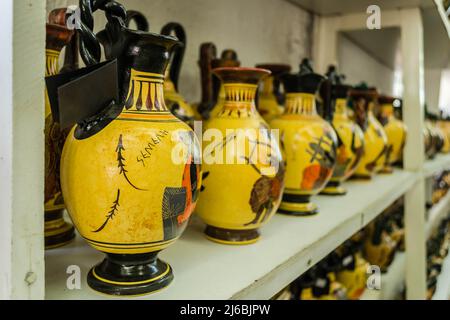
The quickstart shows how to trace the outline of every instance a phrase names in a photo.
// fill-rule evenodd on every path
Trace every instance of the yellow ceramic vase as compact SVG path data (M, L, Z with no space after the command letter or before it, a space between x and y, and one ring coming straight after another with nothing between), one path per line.
M362 158L353 175L354 178L369 179L373 177L375 173L382 171L386 162L387 142L387 136L382 126L373 114L374 105L377 97L377 93L375 89L366 88L362 89L352 90L350 94L353 101L353 105L356 123L360 126L364 133L364 138L365 146Z
M335 164L337 138L332 126L317 114L316 106L315 93L324 78L320 75L316 74L302 66L301 72L297 74L286 74L281 77L286 93L285 110L283 114L269 123L271 127L279 130L282 149L285 155L286 169L285 189L282 202L278 212L293 215L312 215L318 212L317 206L310 202L310 197L319 193L331 178Z
M165 70L171 50L177 42L175 38L123 29L121 36L126 39L126 46L117 58L125 65L122 93L122 104L118 106L118 114L112 118L113 107L106 118L103 113L70 131L63 150L61 166L62 189L65 197L68 211L80 235L94 248L107 254L105 260L91 269L88 275L88 284L95 290L112 295L132 295L149 293L167 286L173 278L171 266L157 258L158 252L174 243L184 230L196 203L200 187L200 165L194 161L200 157L199 143L190 127L170 113L165 103L163 86Z
M378 119L383 126L387 137L388 147L386 155L386 161L384 171L387 172L392 172L392 166L401 164L403 156L403 151L405 143L406 143L407 129L405 124L394 116L394 108L393 103L397 102L395 98L387 96L379 96L380 112Z
M66 222L63 217L63 212L65 208L64 200L61 192L60 179L60 159L65 139L68 131L61 129L58 123L54 121L51 112L48 95L46 90L45 95L45 200L45 248L48 249L59 247L71 241L75 236L74 228L71 224ZM53 21L65 16L65 9L56 9L49 14L50 22L46 27L46 76L52 76L59 73L59 59L61 51L70 41L74 32L57 22L64 23L65 20L59 21Z
M442 120L438 120L436 124L440 129L443 133L444 142L441 151L443 153L449 153L450 151L450 129L449 122L441 119Z
M361 159L364 149L364 135L360 127L353 121L349 118L347 102L348 93L351 87L342 83L345 77L342 75L337 74L335 66L330 66L328 70L326 83L322 87L321 92L324 112L324 116L331 124L337 135L336 164L332 177L320 194L331 195L345 195L347 190L340 185L351 176L356 169Z
M290 72L291 68L289 65L283 64L259 64L255 67L267 69L271 71L271 75L265 78L260 89L260 92L258 96L258 111L260 115L264 118L266 122L270 123L273 119L279 116L283 113L283 108L279 101L280 92L279 88L280 84L279 76L285 73Z
M343 263L343 269L336 273L336 278L347 290L347 294L349 299L355 300L359 299L365 290L367 282L367 271L369 264L362 256L361 252L357 252L353 254L343 258L342 265Z
M202 195L195 211L207 225L205 233L210 240L225 244L249 244L257 241L260 236L259 228L270 220L280 204L283 188L284 167L282 161L282 157L276 139L271 135L267 125L257 112L254 101L257 86L261 78L271 72L267 70L254 68L218 68L213 71L222 81L225 92L225 100L221 111L214 117L209 120L204 128L203 141L203 165L204 177L202 183Z

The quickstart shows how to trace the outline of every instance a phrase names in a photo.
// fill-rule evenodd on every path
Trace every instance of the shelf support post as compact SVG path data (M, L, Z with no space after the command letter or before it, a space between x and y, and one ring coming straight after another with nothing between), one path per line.
M1 0L0 5L1 18L0 25L0 39L2 39L2 48L0 55L0 94L2 98L0 110L0 260L0 299L43 299L45 278L44 257L44 145L44 102L45 46L45 9L46 1L22 0Z

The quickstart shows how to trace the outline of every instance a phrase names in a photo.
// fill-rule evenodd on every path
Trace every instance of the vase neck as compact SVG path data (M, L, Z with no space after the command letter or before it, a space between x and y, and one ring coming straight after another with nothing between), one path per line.
M381 107L381 114L385 117L389 117L393 116L394 110L393 111L393 106L390 104L382 104Z
M285 113L288 114L317 115L315 96L314 94L304 93L287 93L286 96L286 101L285 106L286 104Z
M163 88L164 84L164 75L161 74L139 71L132 68L130 78L128 93L126 97L125 104L127 111L140 111L144 112L161 111L168 111L164 99L164 92Z
M248 112L252 112L256 111L255 106L255 98L257 87L257 85L241 83L224 83L223 87L225 98L223 108L225 110L244 110Z
M339 98L335 100L335 107L334 114L335 116L344 117L346 118L348 116L347 111L347 100L343 98Z
M266 96L274 95L273 94L274 87L273 80L274 80L272 76L269 76L264 80L261 92L261 95Z
M45 76L50 76L55 75L59 73L59 61L60 51L55 50L51 49L46 49L46 65Z

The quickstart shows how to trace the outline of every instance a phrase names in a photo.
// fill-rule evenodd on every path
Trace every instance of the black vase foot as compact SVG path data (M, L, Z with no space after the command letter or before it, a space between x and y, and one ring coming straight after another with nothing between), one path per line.
M75 237L75 232L74 228L72 224L66 222L63 217L63 210L56 210L52 211L45 211L45 249L51 249L63 246L71 242Z
M104 260L89 271L87 278L88 285L94 290L105 294L112 295L126 296L135 295L143 295L158 291L168 286L173 279L173 273L170 265L158 259L157 253L137 254L108 254Z
M242 245L255 243L259 240L260 236L258 229L243 230L239 230L225 229L208 225L204 231L207 238L212 241L219 243L233 245Z
M310 195L304 195L286 194L286 192L283 196L282 202L277 212L278 213L287 215L298 216L310 216L314 215L318 213L318 209L316 205L310 201Z

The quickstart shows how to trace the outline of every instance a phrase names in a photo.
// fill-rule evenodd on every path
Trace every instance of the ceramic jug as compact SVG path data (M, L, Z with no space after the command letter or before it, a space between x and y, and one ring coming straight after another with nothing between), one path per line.
M375 173L380 172L384 167L386 161L387 143L387 136L382 126L373 114L373 109L375 105L378 94L375 88L369 88L364 84L351 90L350 94L354 111L356 123L360 126L364 133L365 148L362 158L353 175L354 178L369 179L373 177Z
M217 57L217 51L216 47L213 43L209 42L207 43L203 43L200 47L200 57L198 62L201 73L201 82L202 94L201 101L198 105L197 110L203 120L207 120L217 115L217 113L221 111L225 97L225 91L221 83L220 79L217 78L212 71L213 69L223 67L240 67L240 62L235 51L231 49L227 49L223 50L220 57Z
M258 99L257 104L259 114L269 123L272 120L283 113L282 101L283 99L282 94L280 91L280 75L290 72L291 68L288 64L259 64L255 67L260 68L267 69L271 71L271 75L265 78L259 91Z
M343 84L344 76L338 74L334 66L330 66L327 72L327 85L322 85L322 99L324 104L324 118L328 120L337 134L336 165L331 178L321 193L327 195L345 195L346 191L341 184L349 178L356 169L360 161L364 151L364 135L360 127L353 121L349 118L347 105L348 93L352 86Z
M185 49L187 44L185 31L181 24L175 22L171 22L162 27L161 34L166 35L174 34L181 43L174 49L171 60L165 74L164 89L165 100L166 104L173 114L178 118L192 126L195 119L195 113L192 107L178 92L179 87L178 84L179 76L184 55Z
M394 116L394 104L400 105L400 101L396 98L384 95L378 96L378 102L380 107L378 119L384 128L387 138L388 145L386 155L386 161L385 166L383 169L384 172L392 172L392 166L400 164L403 157L403 151L405 143L406 143L407 129L405 124Z
M283 114L271 121L270 126L279 130L281 146L286 158L286 172L285 189L282 202L278 211L280 213L292 215L312 215L318 212L317 206L310 201L310 197L319 193L325 186L331 177L335 166L337 137L331 125L317 114L315 94L324 79L321 75L314 73L309 61L305 59L300 66L299 74L284 74L281 78L286 94L285 109Z
M225 100L219 112L208 121L204 128L204 140L212 143L203 142L203 164L204 176L202 184L201 200L197 206L196 212L207 225L205 231L207 238L213 241L225 244L247 244L256 242L260 236L259 227L268 222L277 209L281 200L284 183L284 166L276 138L271 133L267 125L257 112L255 105L255 95L258 84L262 78L270 73L270 71L256 68L237 68L229 67L213 69L214 74L221 80L225 93Z
M58 123L53 120L50 107L49 99L46 90L45 97L45 203L45 248L47 249L59 247L69 242L75 237L74 228L71 224L65 221L63 217L63 213L65 206L60 183L60 159L65 139L68 132L61 129ZM49 22L46 26L46 76L51 76L59 73L59 59L61 51L72 39L74 32L65 26L65 18L66 8L52 10L49 15Z
M111 1L112 6L104 7L108 20L106 28L96 35L104 46L107 59L116 59L119 67L120 101L76 125L71 131L64 146L61 163L62 190L65 197L68 211L79 233L93 248L106 254L105 259L89 271L87 280L90 287L103 293L115 295L133 295L150 293L166 287L174 278L171 266L157 258L159 252L174 243L184 230L196 203L200 187L200 165L195 163L199 155L199 144L189 126L174 116L165 104L164 93L164 75L171 53L178 41L172 37L129 29L124 25L125 9L119 4ZM85 38L86 25L81 31L81 41L80 52L85 62L91 61L90 43ZM96 37L89 33L89 40Z

